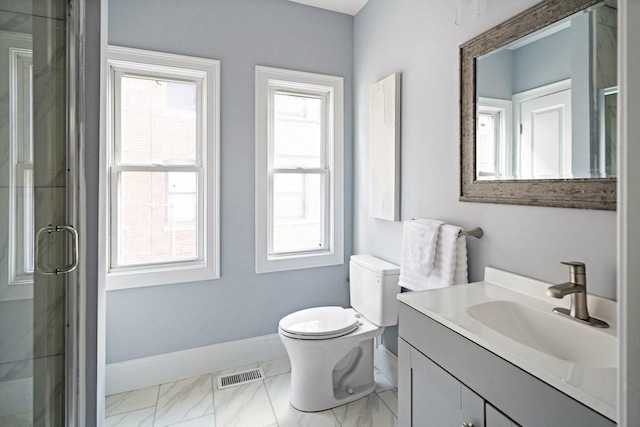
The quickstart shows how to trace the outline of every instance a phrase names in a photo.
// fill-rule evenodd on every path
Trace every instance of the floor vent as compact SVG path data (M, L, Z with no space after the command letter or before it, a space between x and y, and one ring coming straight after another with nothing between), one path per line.
M245 384L264 379L262 368L257 368L237 373L221 376L217 378L218 385L218 389L223 389L239 385Z

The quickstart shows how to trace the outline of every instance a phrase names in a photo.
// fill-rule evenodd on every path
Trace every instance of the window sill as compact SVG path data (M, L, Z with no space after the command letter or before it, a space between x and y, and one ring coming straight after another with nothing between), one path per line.
M182 266L172 266L169 268L147 268L138 270L114 271L108 272L106 276L106 291L165 285L213 280L220 278L219 269L215 266L208 266L201 262Z
M258 258L256 261L256 274L302 269L321 267L325 267L344 264L343 256L342 252L338 253L334 252L324 252L322 253L314 253L299 255L281 256Z

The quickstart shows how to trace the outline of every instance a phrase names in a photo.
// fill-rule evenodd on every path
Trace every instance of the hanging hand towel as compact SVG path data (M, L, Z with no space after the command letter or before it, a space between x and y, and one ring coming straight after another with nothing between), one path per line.
M405 269L414 272L423 276L429 277L433 271L436 248L436 244L440 228L443 222L433 220L421 219L417 220L405 221L403 225L403 239L401 259L401 264L405 264Z
M399 285L411 290L423 290L439 288L456 284L467 283L467 257L466 240L465 236L459 233L463 230L459 227L445 224L439 228L439 234L436 243L435 257L431 274L427 276L416 270L403 265L404 257L401 260L401 267L400 272ZM404 234L403 232L403 253L404 251Z
M467 258L466 239L461 228L453 225L446 224L441 227L436 254L435 264L437 268L436 274L439 278L442 286L449 286L462 283L467 283Z

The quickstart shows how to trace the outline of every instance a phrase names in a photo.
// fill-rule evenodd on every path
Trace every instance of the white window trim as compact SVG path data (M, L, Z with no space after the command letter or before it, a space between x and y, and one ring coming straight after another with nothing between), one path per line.
M202 121L198 124L202 137L202 156L199 166L203 168L203 219L202 232L198 239L203 241L203 259L193 261L173 262L143 266L124 267L113 269L110 261L105 262L106 289L111 290L217 279L220 277L219 175L220 103L220 62L216 60L171 54L114 46L109 46L107 50L108 67L107 102L107 124L112 125L115 112L113 94L114 77L116 72L136 70L147 75L186 77L200 80L206 98L203 102ZM106 211L101 213L104 217L101 221L101 228L105 234L104 243L101 247L102 256L109 260L111 256L110 196L112 183L111 174L114 138L113 129L107 126L107 135L110 147L106 150L105 171L100 187L102 205ZM127 166L118 166L117 170L124 170ZM172 169L166 167L161 171Z
M344 162L343 158L344 134L344 99L343 78L339 77L260 66L256 66L256 174L255 178L256 194L256 273L263 273L344 264ZM327 137L327 157L329 204L327 216L330 231L328 238L328 247L326 251L273 256L269 256L269 236L270 230L268 224L269 208L269 140L269 92L272 87L286 88L303 92L314 86L315 90L328 92L331 105L327 119L333 122L333 133Z
M496 176L485 176L475 178L480 180L487 179L503 179L512 177L513 153L512 155L514 138L513 131L513 101L495 98L479 97L478 103L477 114L484 113L497 113L500 119L499 128L499 144L497 144L495 153L498 172Z

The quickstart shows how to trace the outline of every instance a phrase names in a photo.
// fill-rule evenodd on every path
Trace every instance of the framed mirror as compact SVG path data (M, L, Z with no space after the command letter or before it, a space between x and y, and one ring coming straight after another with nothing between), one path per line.
M546 0L467 42L461 46L461 201L612 210L616 210L617 0Z

